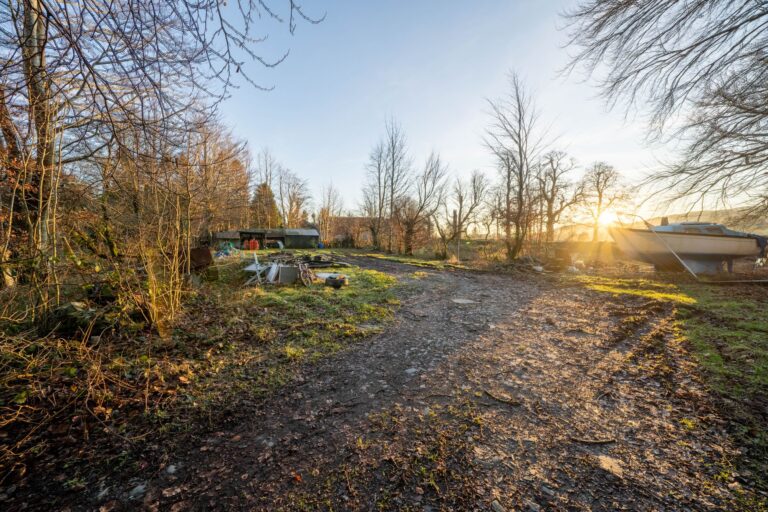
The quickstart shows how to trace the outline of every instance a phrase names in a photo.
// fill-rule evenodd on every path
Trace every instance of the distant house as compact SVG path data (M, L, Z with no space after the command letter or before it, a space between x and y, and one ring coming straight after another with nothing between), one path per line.
M226 242L231 242L239 248L243 248L246 241L257 240L261 248L281 242L285 248L292 249L316 248L320 241L320 236L318 230L313 228L305 229L276 229L252 228L215 233L215 238L217 243Z

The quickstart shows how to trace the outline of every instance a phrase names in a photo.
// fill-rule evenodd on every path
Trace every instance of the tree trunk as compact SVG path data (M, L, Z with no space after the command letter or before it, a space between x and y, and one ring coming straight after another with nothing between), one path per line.
M26 0L24 4L24 25L22 45L22 53L28 90L30 123L34 125L36 141L36 153L32 169L28 169L26 184L29 192L24 193L23 205L29 230L29 247L31 252L38 260L38 264L33 266L30 277L38 293L38 299L42 308L47 306L47 282L48 270L50 200L53 187L54 145L54 124L49 85L45 67L45 46L47 41L46 20L39 0Z
M405 225L403 235L403 239L404 253L407 255L413 255L413 240L415 236L415 225L409 223Z
M554 225L555 221L554 216L554 207L551 201L548 201L547 207L546 222L546 235L545 242L550 243L554 241Z

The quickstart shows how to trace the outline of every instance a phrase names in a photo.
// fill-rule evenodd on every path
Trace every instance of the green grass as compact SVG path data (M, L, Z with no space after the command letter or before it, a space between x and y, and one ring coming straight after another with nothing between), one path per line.
M582 283L588 288L599 292L608 293L615 295L633 295L655 300L672 302L680 304L695 304L697 299L683 292L674 284L658 282L647 279L630 279L608 278L585 275L578 275L573 278Z
M696 300L696 307L679 309L679 322L681 334L692 343L701 363L709 374L712 387L722 394L738 400L744 400L754 396L766 396L768 392L768 294L749 293L760 290L751 289L743 290L733 286L711 286L690 284L681 286L682 291Z

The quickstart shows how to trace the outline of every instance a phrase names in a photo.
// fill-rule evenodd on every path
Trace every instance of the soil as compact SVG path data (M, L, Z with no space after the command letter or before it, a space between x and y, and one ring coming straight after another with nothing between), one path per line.
M304 368L300 377L253 410L249 419L232 428L211 434L141 480L119 481L107 476L101 487L84 490L70 500L72 510L282 510L699 510L728 508L737 502L751 479L732 470L740 451L728 435L725 422L700 379L690 353L674 339L671 306L642 298L615 297L537 275L508 275L462 271L426 271L398 263L368 258L354 258L356 264L396 275L402 282L397 320L384 331L336 355Z

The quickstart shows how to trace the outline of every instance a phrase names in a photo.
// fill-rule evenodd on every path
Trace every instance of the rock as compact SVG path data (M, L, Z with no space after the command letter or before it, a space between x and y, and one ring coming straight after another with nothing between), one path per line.
M128 499L135 500L140 498L147 492L147 487L146 483L142 483L135 486L128 494Z
M81 331L87 331L91 325L96 315L96 311L83 302L73 301L60 306L53 310L45 320L40 325L47 330L54 330L58 333L64 336L75 336ZM94 331L100 330L104 328L103 322L97 322L98 325L92 326Z
M491 507L494 512L504 512L507 510L497 501L499 500L493 500L491 504Z
M176 465L170 464L172 465L168 465L165 469L165 473L171 475L175 474L176 473L178 469Z
M451 301L457 304L474 304L477 302L469 299L459 298L455 298Z
M538 273L544 272L544 270L543 266L539 265L533 265L532 268L535 272L540 272Z
M618 478L623 478L623 470L621 464L619 460L608 456L600 455L598 458L598 463L600 468L607 472L612 474Z
M419 369L417 368L409 368L405 370L405 373L409 375L410 376L412 376L419 372Z
M96 495L96 499L100 501L107 497L108 494L110 490L110 486L104 486L98 491Z
M541 506L537 503L536 502L531 500L527 500L525 503L526 509L532 512L540 512L541 510Z

